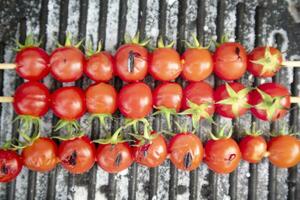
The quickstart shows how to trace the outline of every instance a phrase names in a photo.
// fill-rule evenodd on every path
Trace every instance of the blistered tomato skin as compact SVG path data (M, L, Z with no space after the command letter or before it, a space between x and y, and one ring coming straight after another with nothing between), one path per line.
M267 144L265 140L262 136L254 136L248 135L244 137L243 137L239 143L239 145L243 160L244 160L250 163L257 163L261 161L268 153L267 152Z
M179 169L189 171L196 169L200 164L202 161L204 153L204 151L202 143L199 137L191 133L180 133L172 137L169 143L168 148L169 153L171 162Z
M0 183L4 183L9 182L15 179L18 175L22 169L23 163L22 165L22 160L21 158L15 151L7 150L0 149Z
M140 81L144 79L148 72L148 52L146 48L137 44L125 44L120 47L117 51L114 58L115 60L115 71L116 75L120 77L123 81L128 82L135 82Z
M25 166L29 169L35 171L41 172L45 172L50 171L55 168L57 163L58 163L58 148L56 144L52 139L48 138L43 138L41 137L36 140L30 145L23 149L22 154L23 161Z
M107 172L112 173L117 173L122 171L128 168L133 163L134 159L133 151L132 149L127 142L122 142L124 143L110 144L100 144L97 150L96 159L97 157L97 162L100 167Z
M62 141L62 142L59 146L59 158L63 167L64 168L68 171L74 174L81 174L86 172L90 170L93 166L95 162L96 154L96 149L94 144L87 136L83 136L70 140Z
M237 80L243 76L247 69L247 56L246 51L242 45L238 43L234 43L228 42L229 43L224 43L219 46L216 50L213 57L214 61L214 73L221 79L227 81Z
M83 54L78 48L72 47L60 47L53 51L51 55L50 56L50 68L52 76L57 80L61 82L72 82L78 80L83 75L83 71L85 63L85 58Z
M182 76L185 80L194 82L201 81L205 79L210 76L213 70L213 61L211 53L206 49L190 48L183 53L183 54L181 58L182 65L183 67Z
M85 64L84 71L85 74L92 80L96 82L106 82L113 78L114 72L114 68L113 57L107 52L100 52L96 54L95 54L88 58Z
M50 94L48 88L41 83L33 81L29 81L24 83L17 88L14 95L14 100L13 105L15 112L19 115L30 115L35 117L39 117L44 115L48 112L50 104Z
M42 49L37 47L27 47L17 52L16 57L15 64L16 62L16 71L19 76L27 80L34 81L38 81L42 79L46 76L47 76L50 70L49 63L49 57L47 53Z
M238 145L233 139L229 138L230 139L209 140L207 142L205 146L205 161L209 168L213 171L217 173L226 174L233 172L238 166L241 159L241 153Z

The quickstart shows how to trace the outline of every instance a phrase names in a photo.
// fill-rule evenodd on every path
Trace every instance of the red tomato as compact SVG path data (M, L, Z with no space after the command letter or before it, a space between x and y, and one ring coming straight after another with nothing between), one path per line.
M17 53L15 61L16 65L16 71L19 76L25 79L32 81L38 81L44 78L49 73L50 69L49 64L48 66L49 61L49 57L47 53L42 49L38 47L27 47L23 49L22 49Z
M233 83L229 83L227 86L224 84L217 87L214 93L214 99L216 103L215 107L216 109L216 113L224 117L233 118L241 116L246 113L250 106L248 103L249 97L248 93L250 92L250 89L245 89L245 86L240 83L234 82Z
M152 108L152 95L151 90L147 84L143 83L133 83L125 86L120 90L118 97L118 106L121 113L127 118L134 119L138 119L143 118L151 112Z
M115 65L116 73L123 81L130 82L134 82L138 81L143 80L146 75L147 75L148 67L148 52L146 48L140 45L136 44L125 44L120 47L117 51L115 55Z
M92 113L101 114L112 114L116 111L117 107L117 101L116 103L117 97L117 93L114 87L108 84L104 83L100 83L89 86L85 93L86 97L86 104L88 112Z
M290 107L290 94L288 90L288 89L281 85L276 83L266 83L259 86L258 87L259 91L260 89L260 94L257 89L250 92L249 97L249 103L253 106L251 109L252 114L256 117L262 120L265 120L274 121L281 118L285 116L288 111ZM261 95L264 94L264 97Z
M100 52L98 53L97 53L88 58L88 59L86 62L84 69L85 74L92 80L98 82L102 82L100 81L106 82L113 78L113 70L114 68L113 63L113 59L111 55L107 52Z
M97 154L96 156L98 165L104 170L110 173L117 173L126 169L133 163L134 159L134 157L132 149L127 142L122 142L124 143L110 144L100 144L97 150Z
M185 80L190 81L195 81L193 82L201 81L205 79L212 73L213 69L213 61L211 53L207 49L195 48L188 48L183 54L181 58L183 66L183 68L182 75Z
M171 48L158 48L153 51L153 52L151 56L151 61L149 67L149 72L152 76L154 79L162 81L168 81L175 80L180 74L182 70L181 59L180 61L180 56L176 50Z
M138 141L136 145L138 145L137 146L133 148L135 157L135 161L140 164L149 167L156 167L160 165L165 161L168 154L167 151L167 146L166 142L164 138L160 133L158 136L151 140L140 146L139 146L141 141Z
M59 146L59 158L63 167L64 168L70 172L74 174L80 174L86 172L90 170L94 164L96 156L96 151L95 146L90 139L86 136L81 136L83 137L78 137L74 139L63 141L62 142Z
M25 166L29 169L34 171L45 172L50 171L55 168L58 161L57 154L58 156L58 149L56 143L52 140L48 138L41 138L43 137L36 139L33 143L23 149L22 154L23 161Z
M55 115L65 120L74 120L80 118L85 112L86 110L85 95L81 88L70 86L72 87L66 87L60 88L53 92L51 96L52 104L52 109Z
M172 137L169 143L168 149L170 154L170 159L173 164L179 169L189 171L196 169L200 164L203 158L204 152L202 143L199 137L191 133L180 133Z
M233 172L238 166L241 158L241 153L238 145L233 139L229 138L228 139L210 140L208 140L205 146L205 161L209 168L210 169L217 173L223 173L225 174Z
M175 83L164 83L158 86L157 86L153 92L153 102L154 106L159 107L163 107L171 109L175 109L178 113L179 112L181 105L182 98L183 94L182 88L179 84Z
M253 49L251 53L248 56L248 61L247 70L255 76L258 77L262 77L264 78L273 76L280 70L282 61L282 56L281 52L277 49L272 47L258 47L254 49Z
M243 160L244 160L250 163L257 163L261 161L266 155L267 157L267 144L265 140L262 136L257 136L247 135L240 140L239 145Z
M15 112L19 115L30 115L35 117L39 117L45 114L46 114L49 109L50 103L50 94L47 87L42 84L38 82L33 82L29 81L24 83L17 88L14 95L14 100L13 104Z
M65 47L61 47L54 50L50 56L50 68L52 76L57 80L61 82L72 82L77 80L82 76L85 60L84 54L77 48L71 46L67 46Z
M274 165L281 168L287 168L292 167L296 165L300 162L300 147L299 140L295 137L287 135L283 135L277 137L271 138L271 139L268 143L269 160Z
M213 57L214 61L214 72L220 79L228 81L235 80L236 80L242 77L246 71L247 67L247 55L245 50L243 46L238 43L228 42L220 45L216 50Z
M15 151L7 150L0 149L0 181L1 183L5 182L9 182L13 180L17 177L21 170L23 165L20 157Z

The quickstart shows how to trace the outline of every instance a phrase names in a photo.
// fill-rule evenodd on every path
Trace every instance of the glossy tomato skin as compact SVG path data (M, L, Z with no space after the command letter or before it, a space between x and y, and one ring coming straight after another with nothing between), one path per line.
M127 118L134 119L138 119L143 118L151 112L153 103L151 90L147 84L143 83L133 83L131 84L125 85L120 91L118 95L118 107L121 113Z
M61 47L54 50L50 56L50 71L53 77L57 80L61 82L72 82L78 80L82 75L85 62L85 58L83 53L77 48L73 47Z
M213 89L208 83L204 82L193 82L195 83L191 83L185 87L183 91L182 108L184 110L189 108L188 101L188 100L194 103L199 105L205 103L210 103L207 108L206 111L209 115L212 115L213 114L215 109L213 95Z
M62 141L62 142L59 146L59 158L63 167L64 168L70 172L74 174L81 174L86 172L90 170L93 166L95 162L96 154L96 149L94 144L87 136L83 136L70 140Z
M233 139L229 138L230 139L209 140L207 142L205 146L205 161L209 168L213 171L217 173L225 174L233 172L238 166L241 159L241 153L238 145Z
M265 140L262 136L257 136L247 135L240 140L239 145L243 160L244 160L250 163L257 163L261 161L267 154L267 144Z
M281 101L281 105L287 109L277 109L274 114L272 120L273 121L277 120L285 116L288 111L290 107L291 102L290 101L290 93L287 88L279 84L275 83L266 83L259 86L257 88L268 94L272 97L281 96L279 97L284 97ZM262 102L262 98L260 94L259 94L257 90L254 90L249 93L249 104L253 105L254 106ZM262 120L266 121L268 120L266 111L261 109L258 109L254 107L250 109L254 116Z
M194 82L201 81L209 77L213 70L213 61L211 53L206 49L192 48L188 48L183 54L181 58L183 66L182 76L185 80Z
M49 57L47 53L42 49L38 47L28 47L19 51L16 55L15 64L16 62L16 71L19 76L25 79L32 81L38 81L44 78L48 74L50 70L49 63Z
M96 156L98 165L104 170L107 172L112 173L117 173L122 171L126 169L133 163L134 159L133 151L132 149L127 142L122 142L124 143L110 144L100 144L98 147Z
M74 120L79 118L85 113L86 109L85 95L83 91L79 88L78 87L70 86L71 87L66 87L60 88L53 92L51 96L52 109L55 115L60 118L66 120Z
M13 105L15 112L19 115L30 115L35 117L39 117L42 116L48 112L50 104L50 94L48 88L41 83L33 81L29 81L24 83L17 88L14 95L14 100Z
M58 148L56 144L52 139L48 138L41 137L37 139L32 143L32 144L23 149L22 154L23 161L25 166L29 169L35 171L41 172L45 172L50 171L55 168L57 163L58 163Z
M295 137L287 135L282 135L284 136L273 137L268 143L269 161L274 165L281 168L287 168L292 167L296 165L300 162L300 147L299 140Z
M86 105L88 112L96 114L112 114L116 111L117 107L117 93L115 89L112 85L104 83L98 83L92 85L88 87L85 93L86 101Z
M171 162L179 169L189 171L196 169L199 166L202 161L204 153L204 151L202 143L199 137L191 133L179 133L172 137L170 141L169 142L168 149L170 157Z
M107 52L99 52L89 57L85 64L84 71L85 74L92 80L96 82L106 82L113 78L114 72L114 68L113 57Z
M22 159L20 157L15 151L7 150L0 149L0 182L2 183L9 182L13 180L17 177L21 170L23 165L22 163Z
M268 77L272 77L280 70L282 61L282 56L281 52L277 49L272 47L269 47L270 53L273 55L277 54L278 56L278 65L276 65L276 70L274 71L268 71L262 74L263 65L262 67L262 65L251 62L252 61L256 61L262 58L264 58L266 49L266 47L258 47L254 49L253 49L251 53L248 56L247 70L252 74L257 77L267 78Z
M238 115L236 117L232 111L232 105L230 105L220 104L216 103L215 108L216 113L224 117L231 118L233 118L241 116L245 114L248 110L248 109L244 107L240 107L238 111ZM222 84L215 89L214 94L214 98L215 102L217 102L226 99L230 97L226 89L226 85L224 84ZM234 83L229 83L229 85L235 92L239 92L241 90L245 88L246 87L242 84L237 82L232 82ZM247 95L245 101L246 104L249 100L249 95Z
M213 57L214 61L214 72L219 78L223 80L228 81L236 80L242 77L246 71L247 67L247 56L246 52L244 48L241 44L232 42L227 42L229 43L224 43L219 46L216 50Z
M171 48L158 48L153 51L151 55L151 59L149 68L149 72L152 76L155 79L161 81L169 81L174 80L179 76L182 71L182 67L181 63L180 56L176 50Z
M164 138L160 133L156 138L141 146L139 146L139 141L137 142L137 146L133 148L133 150L135 157L135 161L140 164L149 167L156 167L160 165L165 161L168 154L166 142Z
M114 58L115 58L115 67L116 73L123 81L128 82L135 82L143 80L147 74L148 70L148 52L146 48L140 45L136 44L125 44L120 47L117 51ZM133 60L133 72L129 71L128 66L130 58L134 59Z
M175 83L163 83L158 86L157 86L153 92L153 102L154 106L159 107L164 107L172 109L174 109L178 112L180 111L182 98L183 96L183 92L182 88L179 84Z

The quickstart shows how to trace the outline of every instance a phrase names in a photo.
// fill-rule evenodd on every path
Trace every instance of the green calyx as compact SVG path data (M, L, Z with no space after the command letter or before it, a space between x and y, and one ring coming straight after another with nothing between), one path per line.
M125 35L124 39L126 44L136 44L142 46L146 46L150 41L150 39L148 38L144 40L140 41L140 34L139 32L135 32L137 33L133 36L135 37L131 37L127 32Z
M293 127L289 128L289 127L285 122L281 122L280 124L280 128L279 131L273 131L269 134L273 137L284 136L290 135L288 136L299 136L300 134L300 132L295 132L295 127Z
M271 122L277 110L282 110L282 109L286 110L289 109L281 105L281 100L286 97L284 96L279 96L273 97L263 91L258 88L255 89L258 91L262 98L262 102L256 105L255 106L256 109L264 110L267 114L267 119Z
M63 136L54 136L53 138L59 139L62 140L66 140L71 139L77 137L79 137L83 135L83 131L82 133L81 128L79 122L76 120L64 120L62 119L58 121L54 128L55 133L56 132L60 130L65 130L66 132L67 133Z
M276 72L278 67L280 64L278 58L279 58L279 54L271 54L270 50L271 49L267 46L265 50L264 57L257 60L253 60L251 61L252 63L262 65L262 69L260 75L263 75L268 72Z
M41 40L39 41L34 38L33 34L29 34L26 38L24 44L22 44L18 41L20 40L15 40L17 47L15 49L16 51L20 51L25 48L32 47L38 47L40 46L42 42Z
M129 142L131 140L124 140L122 134L121 136L121 131L125 128L122 126L118 128L112 135L110 134L108 134L106 138L102 139L98 139L93 141L94 143L103 144L114 144L112 145L125 142Z
M212 43L212 40L210 40L210 43L206 46L202 46L197 38L198 37L194 34L192 34L192 39L193 39L192 43L188 42L189 41L184 40L185 43L188 48L201 49L209 49Z
M139 130L138 132L138 127L139 123L142 123L144 127L145 129L145 126L148 130L152 130L152 129L147 119L143 118L139 119L127 119L125 120L125 124L124 128L133 127L134 133L137 134L138 134Z
M173 48L174 44L175 46L175 41L173 41L168 44L164 42L163 37L160 37L158 41L158 48Z
M189 100L188 99L188 104L189 108L184 111L178 114L181 115L191 115L192 119L193 128L198 128L200 119L202 118L206 119L212 123L214 123L211 115L206 111L211 104L211 103L208 102L200 104L201 105L196 104Z
M33 134L36 134L40 132L40 128L42 123L42 120L38 117L33 116L29 115L18 115L14 120L13 122L19 121L22 127L22 132L28 135L30 135L33 131Z
M97 113L90 115L89 120L89 121L91 124L94 119L95 119L99 120L101 126L105 127L106 128L107 128L107 124L106 119L111 119L113 118L111 114L95 114Z
M222 127L221 130L220 130L215 134L214 135L211 131L209 134L210 134L211 139L215 140L224 139L229 139L232 135L232 133L233 131L231 127L228 131L226 130L228 126L226 125Z
M229 96L228 98L216 102L216 104L229 105L232 107L232 111L236 118L237 117L239 116L239 110L242 108L251 108L251 105L248 104L247 94L253 89L247 87L237 92L229 85L231 84L226 83L225 86L226 86L226 90Z
M263 134L264 133L260 130L257 130L256 128L256 124L255 122L252 124L252 128L250 130L246 130L245 133L246 135L253 136L259 136Z
M160 114L164 116L167 122L168 129L171 130L171 115L177 115L176 109L173 109L162 106L158 106L160 107L156 107L154 108L158 110L152 114L154 116Z
M67 32L66 35L65 43L66 44L62 45L58 43L58 46L61 47L72 47L79 48L83 42L85 40L83 39L79 41L80 42L74 44L73 41L71 33Z
M143 135L129 133L129 135L133 136L135 139L139 141L139 143L135 146L142 146L149 143L159 135L159 133L151 134L151 131L145 126L144 125L144 130Z
M87 47L86 45L85 51L87 56L90 57L93 55L101 52L103 47L103 43L101 39L98 44L96 49L93 49L93 46L91 41L90 39L88 43L87 41Z
M217 47L218 47L223 44L229 42L229 39L227 34L224 34L224 36L223 34L219 43L215 41L216 48Z

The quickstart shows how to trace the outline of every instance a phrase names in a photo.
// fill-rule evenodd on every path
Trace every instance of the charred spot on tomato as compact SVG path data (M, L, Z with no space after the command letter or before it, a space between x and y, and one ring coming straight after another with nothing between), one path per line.
M239 47L236 47L235 50L236 55L237 53L238 59L241 59L240 55L240 51Z
M9 167L4 164L4 165L1 166L1 173L6 175L7 174L9 173Z
M230 162L234 160L236 158L236 154L231 154L230 153L229 158L225 158L225 159L228 163L229 165L230 163Z
M70 165L75 166L77 163L77 152L75 151L73 151L71 155L66 158L65 162L69 164Z
M184 161L183 165L184 163L184 168L187 169L192 165L192 160L193 160L192 156L190 152L187 152L184 156L184 160L182 161Z
M67 61L66 57L65 59L64 57L63 62L66 63Z
M114 165L114 166L118 167L122 161L123 157L122 159L122 154L120 153L119 152L115 160Z
M139 57L142 56L138 53L131 50L130 52L129 50L128 63L128 71L131 73L135 72L134 71L134 61L135 57Z

